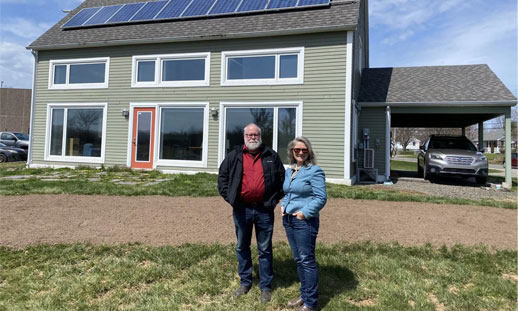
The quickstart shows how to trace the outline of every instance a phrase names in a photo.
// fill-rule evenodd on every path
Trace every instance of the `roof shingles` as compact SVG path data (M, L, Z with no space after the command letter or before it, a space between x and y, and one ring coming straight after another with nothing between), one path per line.
M458 65L454 66L399 67L389 68L370 68L363 71L359 98L359 102L394 103L421 103L444 102L489 102L516 101L515 97L487 65Z
M257 13L241 15L231 15L216 17L162 21L156 21L147 23L123 24L109 26L69 29L65 30L60 27L80 10L87 7L95 7L126 3L142 2L144 0L86 0L77 8L27 47L35 50L114 45L155 42L164 42L186 40L192 40L213 39L229 37L262 36L277 33L299 33L332 30L351 30L357 27L359 12L359 1L335 1L332 5L324 7Z

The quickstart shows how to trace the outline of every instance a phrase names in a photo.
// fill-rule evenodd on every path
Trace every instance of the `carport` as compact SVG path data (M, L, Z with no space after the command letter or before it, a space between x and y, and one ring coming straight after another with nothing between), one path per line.
M368 68L363 71L359 98L358 102L361 110L359 127L374 127L384 123L384 149L379 151L384 153L384 170L386 181L389 177L390 167L390 127L441 128L461 128L464 135L466 127L478 124L479 138L479 146L483 146L483 122L504 115L505 119L505 182L504 187L511 187L512 183L511 172L511 107L517 104L517 100L487 65L466 65L460 66L401 67L387 68Z

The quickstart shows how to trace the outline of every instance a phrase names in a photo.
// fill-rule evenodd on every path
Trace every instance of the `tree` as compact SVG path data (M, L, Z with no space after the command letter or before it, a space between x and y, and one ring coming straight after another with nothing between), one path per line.
M415 139L416 133L416 128L394 128L394 135L393 139L395 142L399 142L402 146L403 148L403 152L406 152L407 147L411 140Z

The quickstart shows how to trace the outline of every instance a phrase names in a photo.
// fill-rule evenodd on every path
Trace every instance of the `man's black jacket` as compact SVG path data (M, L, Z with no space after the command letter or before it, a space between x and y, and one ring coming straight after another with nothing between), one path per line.
M237 147L226 156L219 169L218 182L218 190L220 195L233 207L237 207L240 201L240 193L243 171L243 146ZM285 170L281 160L277 153L267 146L262 146L263 150L260 156L262 163L264 175L265 192L264 197L264 205L273 209L284 195L282 189L285 174Z

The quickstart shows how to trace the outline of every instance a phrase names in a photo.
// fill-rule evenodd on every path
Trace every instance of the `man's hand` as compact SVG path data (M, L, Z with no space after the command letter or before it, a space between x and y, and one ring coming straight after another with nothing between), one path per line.
M296 218L300 220L304 220L306 219L304 215L301 211L298 212L291 215L296 216Z
M280 206L281 210L281 215L283 216L287 215L284 211L284 207L282 206Z

